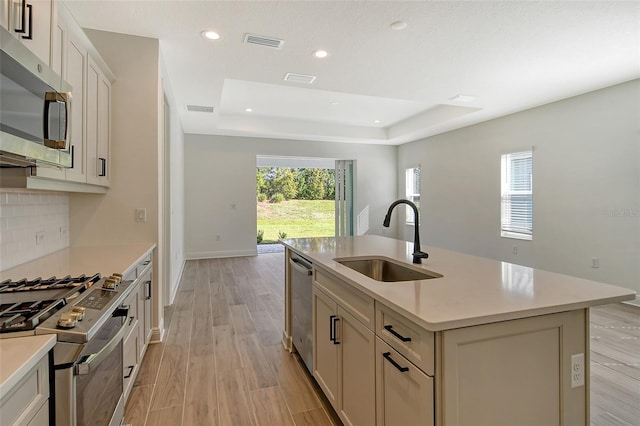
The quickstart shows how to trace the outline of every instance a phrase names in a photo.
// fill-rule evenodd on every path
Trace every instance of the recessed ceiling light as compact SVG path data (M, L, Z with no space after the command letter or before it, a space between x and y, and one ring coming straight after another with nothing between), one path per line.
M404 30L408 25L406 22L402 21L397 21L390 24L390 28L394 30Z
M313 54L314 57L319 58L325 58L328 56L328 52L325 50L316 50Z
M247 112L251 112L254 110L251 108L246 108L245 111Z
M375 120L373 122L376 124L378 124L382 121L378 120Z
M459 94L455 96L448 99L455 102L462 102L467 103L472 102L476 100L476 97L469 95L465 95Z
M330 105L334 105L333 106L340 104L336 101L332 101L331 100Z
M206 30L201 33L201 35L204 37L211 40L216 40L220 38L220 35L214 31L210 30Z

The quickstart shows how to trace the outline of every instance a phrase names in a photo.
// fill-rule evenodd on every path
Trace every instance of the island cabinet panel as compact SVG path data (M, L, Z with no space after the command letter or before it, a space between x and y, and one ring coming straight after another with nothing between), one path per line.
M422 371L393 348L378 337L376 341L376 402L377 426L397 426L414 425L429 426L434 424L434 379Z
M339 345L339 414L345 425L360 426L375 425L375 334L338 305L339 326L336 340Z
M360 426L375 425L375 334L339 303L314 284L312 297L313 315L313 375L328 399L345 425Z
M337 310L337 304L328 296L314 286L312 295L313 323L313 375L327 398L335 408L337 405L338 381L338 354L337 356L338 346L334 344L333 339L334 320Z
M517 425L521 426L588 425L588 390L585 385L571 388L571 355L582 353L585 358L585 376L588 377L588 314L583 310L561 313L445 331L442 335L442 420L442 424L449 426L474 426Z

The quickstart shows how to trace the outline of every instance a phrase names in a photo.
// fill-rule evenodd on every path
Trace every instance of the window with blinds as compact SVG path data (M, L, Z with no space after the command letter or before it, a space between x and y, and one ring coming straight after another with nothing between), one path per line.
M531 240L533 228L532 168L532 151L518 152L501 155L501 236L504 237Z
M420 166L415 168L410 168L406 169L406 189L405 193L406 199L413 202L419 210L420 204ZM413 208L412 210L409 206L405 206L406 218L406 224L413 224L415 223Z

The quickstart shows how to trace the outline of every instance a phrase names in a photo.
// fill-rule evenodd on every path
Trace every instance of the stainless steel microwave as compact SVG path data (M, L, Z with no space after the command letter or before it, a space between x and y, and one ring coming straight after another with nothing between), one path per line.
M43 163L60 167L72 167L72 157L70 152L71 86L52 70L8 31L0 27L0 164L4 166L14 166L35 165Z

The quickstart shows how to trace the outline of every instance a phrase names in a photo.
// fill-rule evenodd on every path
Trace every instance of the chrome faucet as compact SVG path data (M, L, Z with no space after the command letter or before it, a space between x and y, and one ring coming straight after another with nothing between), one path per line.
M396 201L391 204L384 219L383 226L388 227L390 226L391 214L393 209L399 204L406 204L410 206L413 210L414 214L415 227L414 240L413 263L416 264L420 264L423 258L428 258L428 254L421 251L420 245L419 230L419 219L418 210L415 204L407 199L401 199Z

